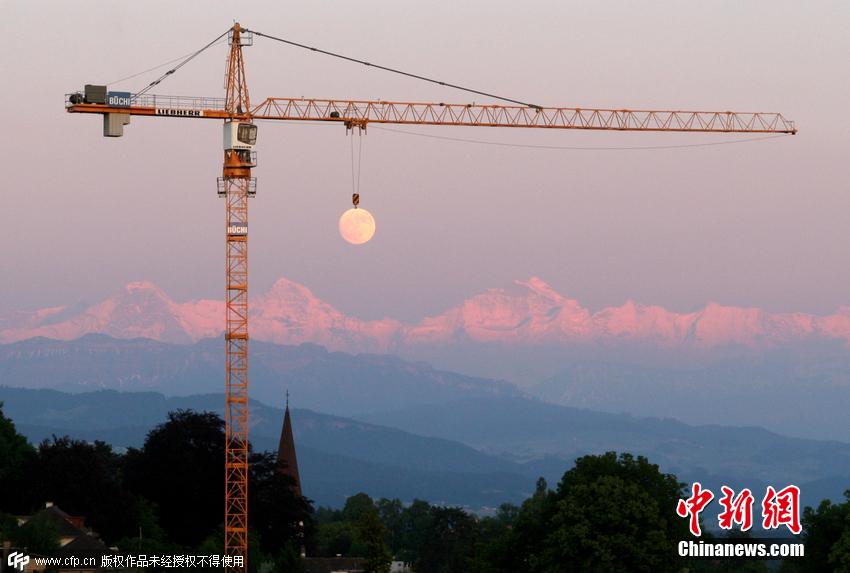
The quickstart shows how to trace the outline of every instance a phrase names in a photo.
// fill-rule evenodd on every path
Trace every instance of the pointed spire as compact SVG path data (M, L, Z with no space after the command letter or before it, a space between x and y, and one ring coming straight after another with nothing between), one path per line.
M283 426L280 439L277 457L278 469L281 473L290 477L294 480L293 490L298 496L302 495L300 478L297 461L289 407L289 393L287 389L286 394L286 405Z

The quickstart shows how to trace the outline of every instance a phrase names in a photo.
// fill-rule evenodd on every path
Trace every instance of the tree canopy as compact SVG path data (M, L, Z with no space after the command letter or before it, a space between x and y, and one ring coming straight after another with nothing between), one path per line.
M35 457L35 451L24 436L18 433L12 420L6 417L3 411L3 403L0 401L0 485L0 508L13 512L26 511L28 500L20 494L26 490L25 485L27 471Z
M552 573L633 571L715 573L730 571L760 573L768 570L763 562L726 560L683 561L677 557L677 541L690 538L686 521L676 516L676 503L684 496L683 485L643 457L611 452L580 457L552 490L542 477L521 507L506 503L484 516L420 500L377 499L363 492L349 497L342 509L320 508L314 512L310 500L298 495L290 478L278 472L275 454L251 452L249 471L249 562L252 573L262 563L264 570L300 571L302 549L310 556L358 558L368 573L387 573L392 559L408 562L417 573ZM49 500L73 515L79 515L110 544L134 554L218 553L222 544L224 423L215 413L180 410L169 414L166 421L149 432L143 446L120 454L104 443L54 437L33 448L0 411L0 539L44 553L56 548L57 537L50 524L33 518L21 527L12 515L34 514ZM843 503L823 502L816 508L805 508L803 518L806 558L785 560L781 569L785 573L833 571L850 573L850 490Z

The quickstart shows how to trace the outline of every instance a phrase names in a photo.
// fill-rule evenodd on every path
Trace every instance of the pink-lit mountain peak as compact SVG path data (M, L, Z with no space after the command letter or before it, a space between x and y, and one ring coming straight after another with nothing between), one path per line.
M69 336L73 336L74 327L85 329L92 323L97 326L99 331L112 336L131 338L139 337L180 342L191 342L194 338L185 327L180 305L176 303L158 286L148 281L140 281L127 284L123 289L104 301L88 308L81 317L54 325L58 329L70 329Z
M130 282L125 285L123 290L128 293L141 292L152 292L167 298L167 296L157 285L149 281L144 280L140 281L136 281Z
M474 295L462 303L461 307L473 307L477 305L497 305L533 308L559 306L573 301L568 300L547 283L538 277L532 276L527 281L517 280L506 286L497 288L491 288L481 293Z
M576 301L566 298L539 277L533 276L525 281L517 280L505 287L489 289L468 299L459 305L440 315L423 319L419 324L406 327L403 334L407 344L428 343L445 343L459 338L476 340L484 342L516 342L531 343L544 342L548 339L559 339L570 333L575 335L585 330L591 314Z
M343 314L336 309L313 294L311 290L300 284L285 278L279 278L267 292L258 296L251 301L254 315L285 320L298 319L302 321L312 318L317 324L325 323L329 320L344 320Z
M305 298L315 298L311 290L305 286L283 277L281 277L274 282L272 286L266 294L266 296L291 297L295 296Z
M121 289L116 291L109 298L90 308L100 307L109 309L113 311L136 312L143 314L154 312L170 312L179 305L159 287L150 281L137 281L128 283Z
M482 342L515 345L566 345L610 340L649 343L668 347L686 345L709 347L732 344L762 346L816 336L850 340L850 305L827 317L801 313L773 314L757 308L742 308L710 303L697 312L677 313L659 306L641 304L633 300L592 313L575 300L566 297L535 275L499 288L487 289L441 314L408 325L392 319L367 321L346 315L311 292L307 287L282 277L266 292L251 298L251 338L285 344L316 343L332 349L353 352L392 352L424 346ZM162 289L147 280L129 283L108 298L90 307L54 307L32 312L18 312L0 318L0 342L6 343L36 336L70 340L91 333L101 333L120 338L146 337L168 342L184 343L222 335L224 307L222 300L198 300L180 303L173 301Z
M525 288L535 294L553 301L562 301L566 299L550 285L538 276L533 276L525 281L515 280L514 284Z
M132 338L141 337L178 342L190 342L194 339L183 327L180 318L180 306L175 303L157 286L147 280L128 284L108 298L94 305L82 308L68 317L68 309L49 313L38 311L30 313L23 328L2 330L0 338L5 342L38 336L60 339L74 339L89 333L101 333L122 338ZM63 319L58 320L57 315Z
M107 307L126 312L137 312L141 314L147 314L153 311L160 312L171 312L176 307L176 303L161 289L153 283L148 281L139 281L129 283L121 290L112 295L106 302L112 303Z

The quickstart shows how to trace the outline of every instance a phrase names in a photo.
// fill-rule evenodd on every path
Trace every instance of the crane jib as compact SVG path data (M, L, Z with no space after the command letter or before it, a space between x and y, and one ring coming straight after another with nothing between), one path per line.
M66 111L73 113L122 114L182 118L309 121L367 124L438 125L620 131L797 134L796 124L779 113L606 109L548 107L535 109L519 106L406 102L327 100L295 98L269 98L249 111L237 114L225 110L221 99L146 95L133 101L137 104L129 107L96 103L78 103L71 100L66 104Z

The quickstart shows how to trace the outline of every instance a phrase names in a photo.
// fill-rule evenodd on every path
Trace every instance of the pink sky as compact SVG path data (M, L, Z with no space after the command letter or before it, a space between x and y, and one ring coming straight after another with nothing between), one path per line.
M339 239L336 220L349 205L351 188L348 140L341 127L262 123L259 135L258 197L251 204L251 274L255 292L265 291L282 275L304 284L343 312L364 318L388 316L411 321L440 311L481 290L535 274L592 308L620 304L628 298L689 312L712 300L725 304L825 314L850 301L850 183L850 129L846 109L850 86L850 5L846 2L745 2L540 3L472 2L438 6L431 2L240 3L181 2L75 3L8 1L0 4L0 31L5 39L3 107L5 180L2 187L4 255L0 310L101 299L129 280L152 279L178 300L219 296L223 289L223 205L214 192L221 161L220 125L213 121L134 119L122 139L102 139L99 118L67 115L61 96L88 83L110 82L199 48L238 18L243 25L339 52L544 105L779 111L796 121L801 132L793 138L726 146L653 151L551 151L453 143L371 128L364 142L360 203L375 215L379 229L371 244L355 248ZM484 99L336 61L259 39L245 52L252 97L290 96L479 102ZM524 144L584 146L642 146L730 140L740 136L672 134L622 134L426 127L401 129L428 134ZM217 45L154 91L164 94L221 96L225 50ZM149 74L113 87L137 90L156 76Z

